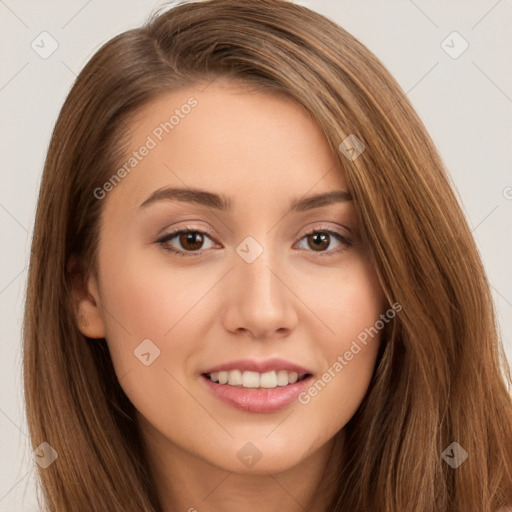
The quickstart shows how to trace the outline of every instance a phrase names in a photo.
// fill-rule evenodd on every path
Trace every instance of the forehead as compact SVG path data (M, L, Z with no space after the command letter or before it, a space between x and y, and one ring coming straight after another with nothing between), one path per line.
M116 199L139 205L158 187L176 186L206 189L234 197L236 202L259 196L262 200L271 201L334 189L347 189L345 178L323 132L299 103L280 93L250 89L225 80L219 80L209 84L200 84L163 94L144 107L131 119L125 160L119 164L127 170L121 181L109 195L109 201Z

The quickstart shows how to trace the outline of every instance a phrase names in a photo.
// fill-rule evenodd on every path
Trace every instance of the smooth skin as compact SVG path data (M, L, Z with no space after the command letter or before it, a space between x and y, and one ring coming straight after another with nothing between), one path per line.
M107 342L120 385L136 408L164 510L244 512L325 511L331 494L318 486L337 461L330 459L335 435L351 419L367 392L381 340L378 334L306 406L297 401L274 413L243 412L219 400L202 382L201 370L236 359L282 358L310 369L316 381L346 351L361 331L375 324L387 303L366 247L361 243L355 207L352 201L337 202L307 211L290 212L291 200L349 188L321 130L298 103L276 93L254 92L221 78L209 85L199 84L161 96L150 104L132 122L128 158L173 111L193 96L198 104L160 142L153 148L103 200L97 276L87 278L88 293L77 294L81 332L98 343ZM232 198L233 211L222 211L198 204L165 199L141 206L153 192L164 187L197 188ZM235 251L249 235L263 248L263 253L250 264ZM147 367L133 353L146 338L159 348L161 354ZM262 455L259 461L249 468L236 454L250 441ZM158 241L173 230L187 228L205 233L192 239L177 235L164 242ZM324 231L329 229L350 240L350 246ZM191 255L183 257L169 252L166 247ZM317 243L323 232L325 243Z

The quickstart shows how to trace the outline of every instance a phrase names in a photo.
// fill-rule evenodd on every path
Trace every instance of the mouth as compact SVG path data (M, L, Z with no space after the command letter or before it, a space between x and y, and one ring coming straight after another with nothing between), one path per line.
M250 389L272 389L289 386L305 380L313 375L306 372L299 373L294 371L280 370L273 370L262 373L254 371L243 371L239 369L207 373L203 373L202 376L219 385Z
M300 367L288 364L288 369L275 369L269 369L268 364L259 367L261 371L255 371L255 362L249 362L245 366L250 366L250 370L239 368L231 364L229 369L224 366L224 369L214 368L217 370L200 373L200 380L208 391L217 399L227 405L244 412L264 414L272 413L298 402L299 395L310 385L313 378L313 374Z

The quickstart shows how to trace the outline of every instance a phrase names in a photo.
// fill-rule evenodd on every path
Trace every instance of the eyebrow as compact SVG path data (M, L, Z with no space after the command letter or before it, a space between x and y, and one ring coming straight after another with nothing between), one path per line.
M232 212L234 205L233 199L222 194L218 194L203 190L194 188L174 188L166 187L155 191L141 204L139 208L144 208L154 203L162 201L176 201L190 203L194 203L221 211ZM296 198L291 201L290 208L291 212L302 212L332 204L342 202L349 202L353 200L352 196L348 191L342 190L336 190L307 197Z

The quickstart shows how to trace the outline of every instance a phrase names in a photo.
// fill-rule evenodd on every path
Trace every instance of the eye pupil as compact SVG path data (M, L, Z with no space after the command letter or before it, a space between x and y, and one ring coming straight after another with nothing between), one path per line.
M180 238L180 242L185 249L191 250L195 250L200 248L203 243L202 234L198 232L186 232L181 234ZM189 243L192 244L192 247L188 246ZM199 241L195 240L197 236Z
M310 239L313 238L314 240L312 248L317 248L324 249L328 248L329 244L329 235L326 233L315 233L311 235L309 235Z

